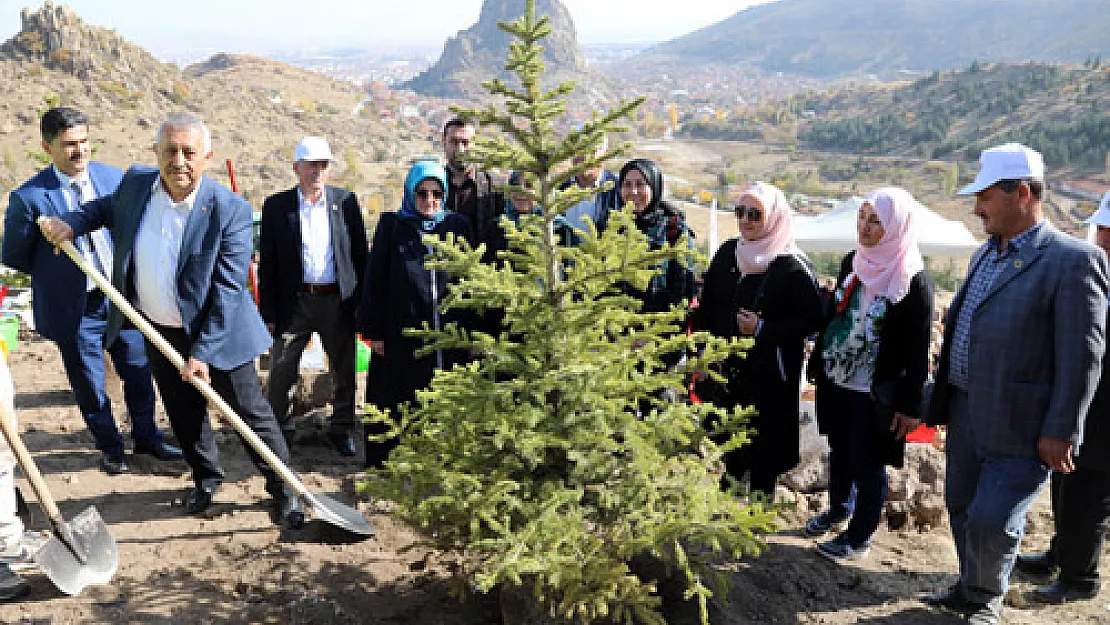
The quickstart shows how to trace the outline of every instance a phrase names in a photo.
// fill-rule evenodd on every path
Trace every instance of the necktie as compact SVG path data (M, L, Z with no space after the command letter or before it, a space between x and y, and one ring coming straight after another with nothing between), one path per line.
M91 260L101 273L111 280L113 257L112 245L103 228L99 228L88 235L88 239L92 246L87 244L83 247L91 256ZM90 199L85 190L85 186L81 181L73 180L72 187L79 206Z

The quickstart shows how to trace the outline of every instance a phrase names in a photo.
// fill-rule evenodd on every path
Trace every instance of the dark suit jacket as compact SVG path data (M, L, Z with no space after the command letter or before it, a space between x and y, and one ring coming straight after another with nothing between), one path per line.
M1110 471L1110 375L1108 371L1106 359L1104 358L1102 375L1083 426L1082 440L1076 465L1086 469L1095 469L1103 471ZM1110 317L1107 324L1110 325Z
M34 318L37 332L47 338L55 341L74 340L86 303L86 276L65 254L54 254L53 246L42 239L36 219L41 216L61 216L69 210L59 180L52 167L47 167L11 193L5 219L2 253L2 260L5 265L31 275L32 279ZM88 166L89 177L98 195L110 195L119 184L122 174L118 168L91 161Z
M276 332L282 332L294 313L297 293L301 290L303 267L301 228L297 188L295 187L266 198L262 210L260 242L259 283L261 315L265 322L275 324ZM336 267L337 280L343 302L350 307L352 315L361 298L361 285L368 252L367 236L357 197L353 193L337 187L327 186L326 191L331 240Z
M1046 222L1034 238L1011 258L971 318L969 356L969 411L972 416L972 435L978 446L994 454L1036 458L1038 438L1046 436L1079 442L1082 426L1099 378L1105 345L1108 273L1106 254L1094 246L1062 233ZM966 280L950 306L933 397L926 417L930 424L947 424L951 387L948 378L952 338L958 314L966 295ZM989 243L978 249L970 264L969 277L984 260Z
M177 271L177 304L182 316L184 329L191 342L190 353L182 356L195 358L221 370L229 370L250 362L269 347L272 341L246 288L248 269L252 253L252 209L246 201L208 177L203 177L198 188L195 203L186 221ZM84 205L81 211L69 213L61 217L80 235L101 226L110 227L115 250L113 274L113 285L130 300L135 301L134 247L141 220L152 194L153 185L160 175L156 169L136 165L126 173L115 193ZM114 305L109 309L106 345L117 337L123 323L123 314Z

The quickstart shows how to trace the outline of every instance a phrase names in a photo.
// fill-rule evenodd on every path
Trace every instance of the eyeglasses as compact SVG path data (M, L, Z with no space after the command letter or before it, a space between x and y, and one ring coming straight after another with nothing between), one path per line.
M734 210L737 219L746 219L753 222L762 220L763 212L761 208L754 206L737 205Z
M428 199L429 197L434 199L441 200L445 193L441 190L436 190L418 189L414 192L416 196L421 199Z

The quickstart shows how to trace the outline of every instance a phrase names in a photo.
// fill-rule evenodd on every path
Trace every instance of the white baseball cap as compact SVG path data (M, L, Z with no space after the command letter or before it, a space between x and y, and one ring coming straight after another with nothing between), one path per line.
M959 191L958 195L971 195L988 188L1001 180L1037 179L1043 181L1045 169L1042 154L1026 146L1011 142L982 151L980 158L980 171L973 182Z
M1107 191L1102 197L1098 208L1085 222L1095 226L1110 226L1110 191Z
M296 146L294 152L294 162L307 161L330 161L334 160L329 146L327 142L323 137L315 136L305 136Z

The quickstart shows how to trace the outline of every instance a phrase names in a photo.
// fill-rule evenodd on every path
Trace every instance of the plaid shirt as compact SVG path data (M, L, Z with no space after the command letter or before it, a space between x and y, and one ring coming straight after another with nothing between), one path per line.
M988 248L968 279L964 298L955 318L955 326L953 330L949 372L949 382L961 389L967 390L969 379L969 355L971 340L970 334L972 317L1005 267L1006 261L1031 240L1042 227L1044 222L1039 223L1011 239L1004 250L1000 249L1000 238L993 235L988 242Z

